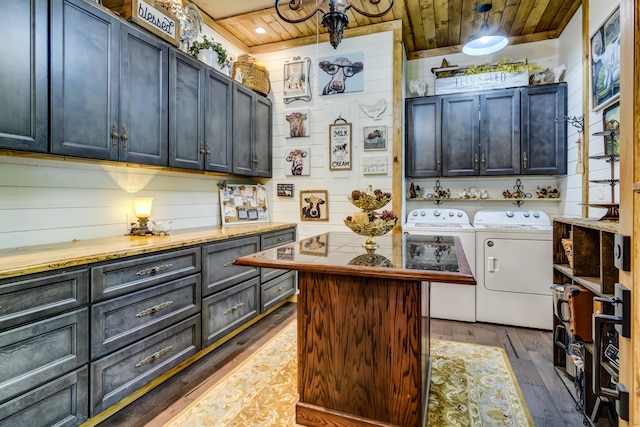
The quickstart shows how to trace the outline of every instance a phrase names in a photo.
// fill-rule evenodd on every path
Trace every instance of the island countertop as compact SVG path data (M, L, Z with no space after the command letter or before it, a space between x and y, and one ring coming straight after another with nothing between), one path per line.
M334 274L339 274L356 276L441 282L474 285L475 281L459 238L455 236L428 236L401 234L389 234L375 238L379 247L373 251L367 251L362 245L366 238L350 232L328 232L264 251L238 258L235 264L323 273L330 271Z

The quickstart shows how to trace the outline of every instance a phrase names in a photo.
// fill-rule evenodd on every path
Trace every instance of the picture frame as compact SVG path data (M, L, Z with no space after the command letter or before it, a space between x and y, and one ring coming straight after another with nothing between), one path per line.
M310 125L311 121L310 118L311 114L309 109L296 109L294 110L288 110L285 114L285 136L288 140L290 138L309 137L310 135Z
M603 131L618 131L618 133L604 136L604 151L605 155L620 155L620 136L619 132L620 124L620 105L619 101L604 108L603 113Z
M387 131L386 126L369 126L363 128L363 147L364 151L379 151L387 149L387 141L386 143Z
M299 241L299 250L300 254L312 255L319 256L328 256L329 240L329 233L324 233Z
M593 111L597 111L611 104L619 99L620 83L620 8L618 6L593 35L590 40L591 58L591 84L592 106Z
M283 100L286 105L296 100L302 100L307 102L311 101L312 97L310 79L311 58L307 57L303 58L295 56L292 61L285 61L283 68Z
M329 221L328 196L328 190L300 190L300 221Z
M341 118L338 118L333 124L329 125L329 162L330 170L352 170L352 124ZM337 122L342 121L342 123Z
M288 150L287 154L283 160L285 161L285 176L306 176L310 175L311 163L311 155L309 147L299 147ZM289 167L287 167L287 163L291 163Z
M364 52L352 53L342 54L319 58L318 63L319 68L318 75L318 92L320 96L333 95L338 95L353 92L360 92L364 91Z
M219 191L221 214L221 220L222 226L269 222L269 215L267 199L267 191L265 186L261 184L250 185L246 184L225 184L220 187Z
M388 175L388 158L385 154L384 156L370 156L362 157L362 173L365 175Z
M280 197L293 197L294 195L294 184L282 183L278 183L277 186L277 196Z

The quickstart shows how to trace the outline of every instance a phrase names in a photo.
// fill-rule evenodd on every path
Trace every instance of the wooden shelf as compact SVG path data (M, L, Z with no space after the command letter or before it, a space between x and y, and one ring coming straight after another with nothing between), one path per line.
M519 199L511 198L488 198L484 199L476 198L440 198L442 199L430 198L419 197L413 198L407 197L406 200L409 201L430 201L434 202L441 201L439 202L452 201L484 202L486 201L493 202L499 201L514 202L518 201L525 202L539 201L542 202L557 202L563 200L560 198L524 198Z

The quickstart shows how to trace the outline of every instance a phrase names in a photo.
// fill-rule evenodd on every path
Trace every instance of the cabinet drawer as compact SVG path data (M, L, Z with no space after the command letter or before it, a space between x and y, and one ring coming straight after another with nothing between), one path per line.
M96 266L91 269L92 302L99 301L108 298L118 296L149 287L161 283L200 272L200 251L198 247L186 249L155 255L148 255L136 259L128 260Z
M95 415L171 369L200 350L200 316L194 316L143 340L122 349L97 361L91 363L90 368L91 377L90 398L90 417Z
M29 324L0 333L0 402L14 397L61 375L71 371L88 362L88 310L85 308Z
M238 285L219 293L203 299L202 311L203 319L203 348L211 344L258 315L259 281L257 277L245 283Z
M79 307L88 303L88 274L87 269L73 271L65 271L29 276L25 276L15 279L0 281L0 330L30 321L37 320L44 317Z
M268 233L261 235L261 250L265 250L277 246L296 241L296 227L284 230ZM289 270L266 268L261 268L261 280L263 283L282 275Z
M91 356L92 360L117 349L137 341L151 334L159 331L181 320L200 312L201 302L201 285L200 274L170 282L124 296L116 298L93 305L91 309L92 321Z
M202 295L207 296L230 287L259 275L259 268L255 267L239 266L232 263L239 257L255 253L260 251L260 240L259 236L255 236L217 243L203 247L203 286Z
M33 427L74 427L80 424L88 418L88 367L84 367L46 384L5 403L0 406L0 427L28 426Z
M266 311L281 301L296 293L297 276L295 271L290 271L285 274L275 279L261 285L261 313Z

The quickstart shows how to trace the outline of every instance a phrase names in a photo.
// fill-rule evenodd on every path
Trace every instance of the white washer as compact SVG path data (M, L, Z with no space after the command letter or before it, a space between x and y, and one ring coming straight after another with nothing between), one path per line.
M470 223L467 213L458 209L430 208L412 210L407 216L407 220L402 227L403 233L414 235L436 236L440 235L455 236L459 237L472 272L475 277L475 229ZM431 282L430 316L435 318L476 322L476 295L475 286L458 284Z
M476 234L476 315L478 321L552 330L552 298L550 287L553 283L552 272L552 223L545 212L519 209L517 210L480 210L475 214L473 224Z

